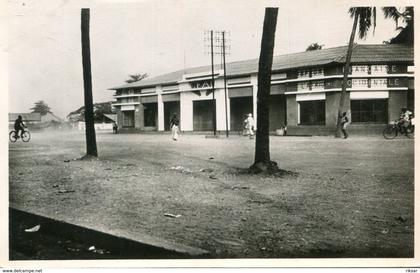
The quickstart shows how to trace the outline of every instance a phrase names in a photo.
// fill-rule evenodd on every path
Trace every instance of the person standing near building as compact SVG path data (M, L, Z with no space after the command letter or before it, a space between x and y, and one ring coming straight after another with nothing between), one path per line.
M177 141L179 136L179 119L177 113L174 113L170 121L170 126L172 133L172 139L175 141Z
M251 113L249 113L248 116L245 121L245 126L247 133L249 136L249 138L253 138L254 134L254 119Z
M118 126L117 121L114 121L113 124L113 132L114 134L118 134Z
M349 123L349 120L347 116L346 112L343 112L342 114L340 124L341 122L341 130L343 134L345 139L347 139L348 138L347 127Z

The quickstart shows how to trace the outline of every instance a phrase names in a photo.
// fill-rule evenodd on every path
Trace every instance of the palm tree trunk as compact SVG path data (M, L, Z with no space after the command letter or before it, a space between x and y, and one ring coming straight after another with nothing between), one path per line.
M354 16L354 20L351 34L347 52L345 67L343 75L342 89L340 97L339 106L337 116L336 130L335 137L340 139L341 135L341 114L343 113L346 100L346 92L349 70L351 57L353 49L354 40L356 31L359 14L357 11Z
M81 32L82 54L84 89L85 115L86 142L87 156L92 156L97 157L97 153L96 138L94 124L93 106L92 89L91 71L90 48L89 28L90 14L90 9L81 9Z
M278 10L278 8L266 8L265 13L260 56L259 60L258 81L257 106L257 120L258 128L256 134L255 159L254 166L261 164L266 167L270 165L269 136L269 106L270 92L272 68L274 44Z

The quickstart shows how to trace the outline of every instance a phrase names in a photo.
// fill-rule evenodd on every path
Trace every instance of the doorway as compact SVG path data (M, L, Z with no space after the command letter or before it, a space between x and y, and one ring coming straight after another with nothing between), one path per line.
M203 100L201 101L193 101L193 130L196 131L212 131L213 129L213 109L214 101L212 100Z
M167 102L164 102L164 130L166 131L170 131L170 121L174 113L176 113L178 114L178 118L181 119L180 114L180 102L178 101L171 101ZM179 128L181 128L181 124L179 124Z

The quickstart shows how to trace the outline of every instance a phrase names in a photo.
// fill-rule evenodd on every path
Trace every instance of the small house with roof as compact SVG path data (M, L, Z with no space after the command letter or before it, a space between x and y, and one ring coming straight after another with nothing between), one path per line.
M9 113L8 117L9 119L9 124L14 124L15 120L18 119L19 114L21 116L24 123L29 123L34 124L43 122L42 121L41 114L39 113Z

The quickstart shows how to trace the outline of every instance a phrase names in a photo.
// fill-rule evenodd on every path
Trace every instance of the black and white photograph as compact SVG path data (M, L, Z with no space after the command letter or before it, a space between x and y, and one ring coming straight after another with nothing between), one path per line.
M5 160L4 188L5 265L27 262L61 262L63 266L75 261L81 266L97 260L109 266L114 262L149 262L154 266L221 266L226 267L285 266L281 261L295 261L294 266L314 266L326 259L336 266L419 266L415 253L415 15L415 1L364 1L326 0L320 1L152 0L7 0L5 4L7 41L0 43L6 62L5 89L9 131L4 132Z

